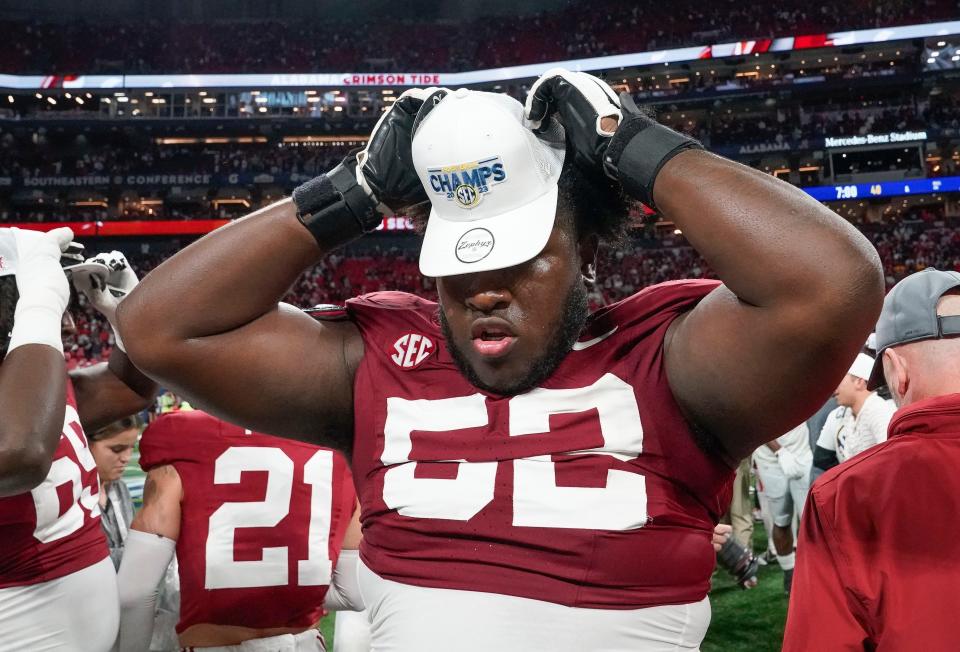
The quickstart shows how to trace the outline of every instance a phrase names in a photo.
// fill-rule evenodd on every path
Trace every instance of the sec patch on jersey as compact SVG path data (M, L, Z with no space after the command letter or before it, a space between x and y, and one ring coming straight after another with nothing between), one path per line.
M397 366L403 369L408 370L416 368L426 361L436 349L434 342L427 336L419 333L407 333L398 338L393 345L394 351L390 357Z

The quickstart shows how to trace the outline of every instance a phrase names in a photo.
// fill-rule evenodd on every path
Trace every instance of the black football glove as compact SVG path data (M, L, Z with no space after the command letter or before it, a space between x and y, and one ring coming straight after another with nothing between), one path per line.
M402 208L425 202L428 198L413 165L411 148L413 133L425 114L443 99L449 91L444 88L429 87L424 89L416 88L408 90L399 96L390 109L382 116L373 130L367 145L357 156L357 181L366 192L377 200L382 212L393 212Z
M352 152L332 170L296 188L292 196L299 219L323 248L337 246L376 229L381 223L383 214L389 214L402 208L427 201L427 196L413 166L411 149L412 137L418 114L439 102L449 91L432 87L424 89L415 88L404 92L381 117L374 128L366 147L357 153Z
M563 125L577 161L588 170L603 170L607 176L618 181L627 193L654 209L653 186L657 175L665 163L678 153L687 149L703 149L698 141L661 125L636 105L628 93L617 96L609 85L592 75L557 68L544 73L531 89L526 101L526 116L536 130L542 130L554 116ZM614 132L604 131L600 121L606 117L616 118L619 125Z
M528 91L525 108L525 116L537 133L545 132L554 118L563 126L575 159L584 170L603 171L603 157L614 131L605 131L601 123L603 118L612 118L619 124L621 120L620 104L616 94L610 86L598 78L583 72L573 72L560 68L554 68L543 74Z

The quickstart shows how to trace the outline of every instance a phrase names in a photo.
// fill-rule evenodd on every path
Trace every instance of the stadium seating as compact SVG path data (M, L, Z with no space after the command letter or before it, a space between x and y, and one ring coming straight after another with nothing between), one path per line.
M366 15L362 24L328 18L291 23L255 21L228 24L142 21L108 25L98 22L47 23L0 21L4 49L0 49L0 68L8 73L65 74L113 72L134 73L198 73L358 71L396 69L441 72L596 56L721 41L927 22L955 17L955 6L944 0L867 2L863 0L819 5L797 0L766 4L725 0L706 3L665 3L648 0L640 3L576 3L562 10L536 14L517 21L516 16L477 18L465 21L437 21L433 15L420 20L387 16L377 23ZM503 47L488 47L494 40Z

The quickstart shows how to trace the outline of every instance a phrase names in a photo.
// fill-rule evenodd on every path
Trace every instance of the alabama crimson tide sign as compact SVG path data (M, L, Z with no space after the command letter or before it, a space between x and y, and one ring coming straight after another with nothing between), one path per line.
M415 333L409 333L400 337L394 344L395 353L391 355L391 359L400 367L404 369L413 369L423 363L435 349L435 345L430 338L424 335Z

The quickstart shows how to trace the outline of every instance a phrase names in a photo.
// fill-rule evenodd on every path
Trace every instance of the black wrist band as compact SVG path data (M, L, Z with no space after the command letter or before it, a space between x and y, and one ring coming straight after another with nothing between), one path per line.
M313 213L304 214L298 210L297 214L298 220L303 224L315 239L322 250L327 251L350 242L359 238L365 233L357 219L347 205L341 198L331 204Z
M375 203L356 182L355 174L348 164L340 164L328 173L315 178L297 187L293 192L292 199L297 208L297 218L312 234L322 249L327 250L351 241L376 228L381 222Z
M355 216L365 232L370 232L382 223L382 217L376 209L377 203L358 183L356 177L356 160L354 156L348 156L344 162L337 166L326 175L336 190Z
M657 174L668 161L679 153L688 149L703 149L703 145L696 140L666 127L640 112L631 99L628 104L621 95L626 119L611 139L604 158L604 167L607 174L619 180L625 191L651 208L656 208L653 198L653 189Z

